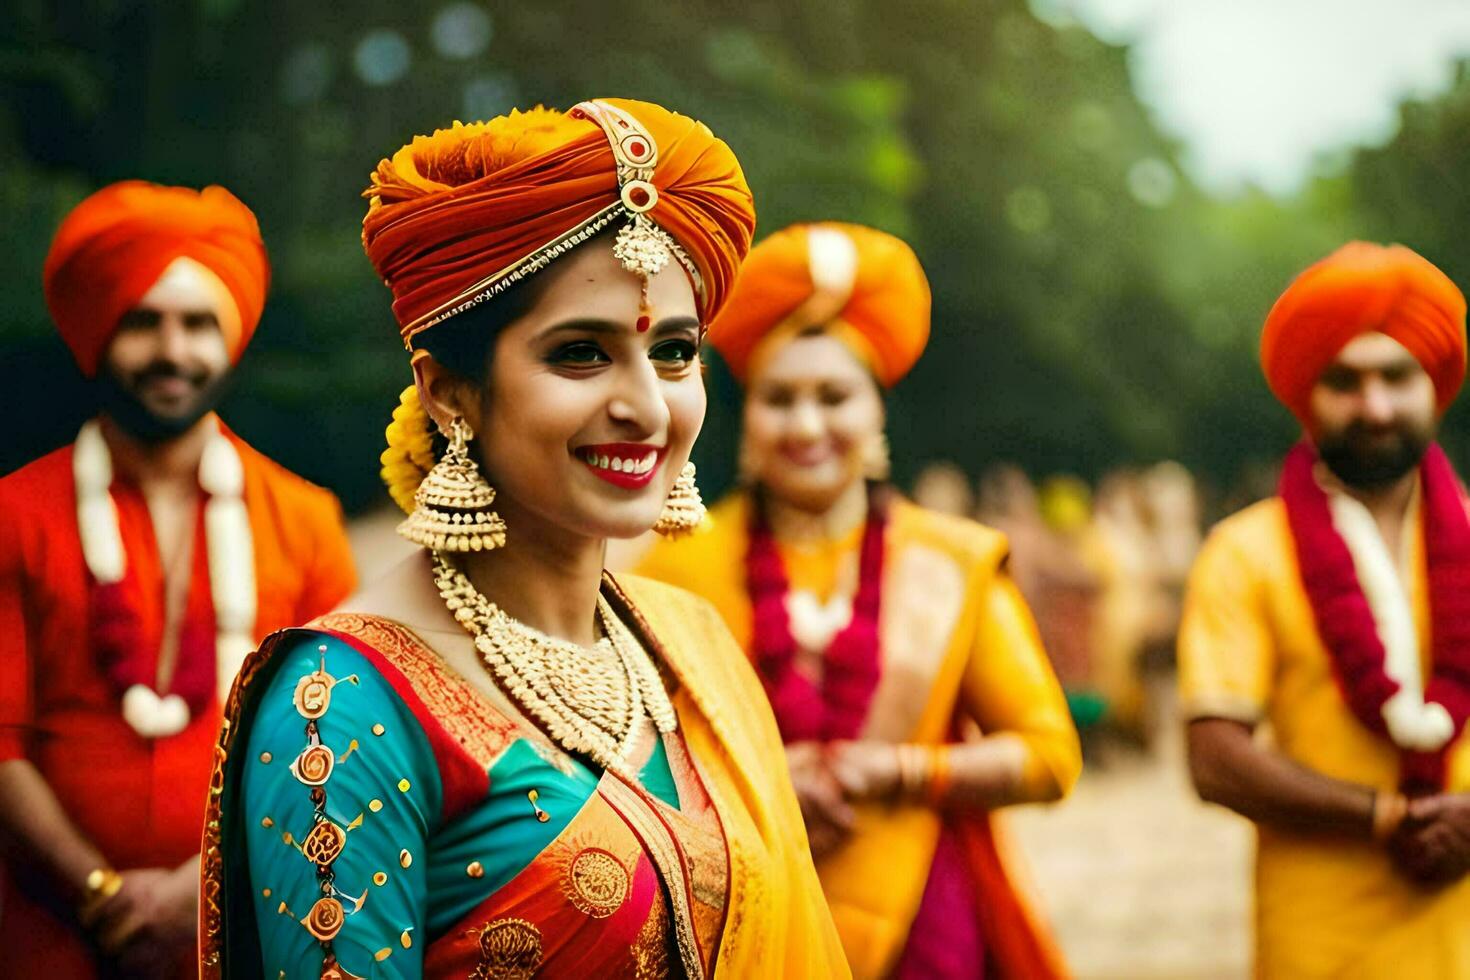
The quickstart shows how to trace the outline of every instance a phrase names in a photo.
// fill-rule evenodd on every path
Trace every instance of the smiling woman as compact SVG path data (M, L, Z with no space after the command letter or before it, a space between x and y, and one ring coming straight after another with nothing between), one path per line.
M921 355L929 332L929 289L918 259L905 243L880 231L847 224L823 223L786 228L757 245L742 269L729 304L711 326L711 341L746 386L740 468L745 487L715 507L713 532L684 542L660 542L644 560L643 571L703 594L719 609L757 667L777 718L823 886L855 977L963 980L984 976L1046 978L1065 973L1042 925L1011 881L1016 870L995 811L1006 805L1054 799L1068 791L1081 766L1077 737L1024 603L1005 569L1006 542L990 528L918 508L887 487L882 388L898 383ZM962 720L980 734L964 738Z
M754 674L711 608L679 590L602 571L607 539L690 528L702 512L687 461L706 409L697 348L749 244L754 214L736 159L703 125L643 102L587 101L565 114L539 109L414 139L375 172L363 242L389 288L415 373L391 424L383 474L410 516L401 530L426 550L322 620L270 638L247 664L228 703L204 873L204 975L499 977L849 975L806 846L773 719Z

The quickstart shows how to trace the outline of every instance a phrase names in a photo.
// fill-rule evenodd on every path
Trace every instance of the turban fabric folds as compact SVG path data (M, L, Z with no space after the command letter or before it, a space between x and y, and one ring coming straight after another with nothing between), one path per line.
M733 152L701 123L649 103L610 99L584 103L566 113L540 108L421 135L379 164L365 193L371 204L362 229L365 252L394 295L394 311L407 347L417 333L496 294L604 228L644 217L673 240L671 251L693 280L702 318L706 323L723 305L754 230L752 196Z
M219 316L232 361L239 358L259 321L269 282L269 263L254 213L223 187L211 186L199 190L126 180L101 189L84 200L63 221L54 238L44 266L44 291L51 315L84 376L95 376L99 361L120 320L178 258L191 258L216 276L234 302L238 316Z
M809 327L820 327L847 343L870 368L883 386L892 386L910 370L925 347L929 335L931 298L927 280L913 249L894 236L863 226L839 223L796 224L768 237L753 249L742 268L729 304L711 326L710 340L743 383L767 353Z
M1435 265L1403 245L1384 246L1352 241L1302 272L1278 299L1266 319L1261 342L1261 359L1271 391L1307 426L1310 422L1310 393L1322 373L1350 340L1365 332L1382 332L1408 349L1432 379L1441 412L1452 402L1463 381L1466 368L1466 301L1460 289Z

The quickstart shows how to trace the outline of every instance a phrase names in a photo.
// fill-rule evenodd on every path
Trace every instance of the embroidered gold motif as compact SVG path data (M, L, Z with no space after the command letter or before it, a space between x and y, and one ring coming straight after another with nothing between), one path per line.
M381 886L385 884L387 880L387 876L385 872L379 871L374 874L372 880L375 886Z
M315 903L303 922L309 932L319 941L329 941L335 937L343 925L345 914L342 904L334 897L323 897Z
M260 762L264 764L269 764L272 760L272 753L268 752L262 752L259 758Z
M404 930L400 936L400 943L402 947L406 949L411 948L412 944L412 940L409 930Z
M369 801L368 807L370 811L375 813L381 811L383 804L380 799L375 798Z
M466 874L471 878L478 879L483 877L484 873L483 864L479 861L474 861L469 863L466 869Z
M291 772L299 781L309 786L322 786L330 777L335 761L333 754L326 746L318 743L306 747L291 765Z
M329 865L341 854L346 842L346 832L331 820L324 820L315 824L302 843L302 855L319 866Z
M400 866L405 869L409 868L412 864L413 858L410 852L406 849L402 849L400 852L399 859Z
M372 733L376 736L382 736L385 732L385 727L380 723L372 725Z
M322 668L311 674L305 675L299 680L293 695L293 702L299 714L309 720L319 719L326 713L330 705L332 687L335 683L335 678L328 674Z
M403 778L398 782L397 787L400 792L407 793L411 787L411 783L407 778Z
M579 853L570 863L563 880L563 890L573 905L584 913L594 918L607 918L621 907L629 891L630 875L624 866L609 852L600 848L587 848Z
M339 613L321 617L314 625L358 637L376 650L407 678L415 692L446 731L487 771L499 757L520 736L515 724L492 706L485 696L453 672L438 654L421 642L412 632L388 620L354 614Z
M526 920L515 918L502 918L489 923L479 932L480 962L469 976L469 980L529 980L540 967L543 955L542 937L536 926Z

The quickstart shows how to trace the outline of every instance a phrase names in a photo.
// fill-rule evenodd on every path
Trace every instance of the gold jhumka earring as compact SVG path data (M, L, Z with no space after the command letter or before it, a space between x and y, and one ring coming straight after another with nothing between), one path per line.
M696 469L692 460L682 469L671 490L663 511L653 527L654 531L666 537L678 537L693 532L705 518L706 510L695 481Z
M415 509L397 530L406 539L433 551L462 552L491 550L506 545L506 527L504 521L491 507L496 493L482 475L468 448L471 432L462 417L455 417L450 425L448 449L423 479L414 494Z
M885 432L880 432L863 447L863 472L866 479L877 482L886 482L891 474L891 463L890 444Z

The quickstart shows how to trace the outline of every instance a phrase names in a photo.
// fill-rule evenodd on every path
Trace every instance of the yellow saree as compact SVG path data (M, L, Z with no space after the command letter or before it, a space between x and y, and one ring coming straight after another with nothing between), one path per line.
M1055 799L1068 791L1080 772L1080 751L1064 701L1024 605L1002 568L1007 550L1003 535L972 522L946 517L894 499L886 532L880 623L881 677L860 737L889 742L940 745L953 740L958 718L971 718L986 735L1009 733L1025 746L1024 797L1035 800ZM946 825L957 835L980 895L978 906L987 958L1001 977L1044 977L1063 975L1061 960L1025 892L1022 872L1006 841L1003 820L997 812L946 813L918 805L862 805L853 834L843 846L818 862L817 869L855 977L886 977L902 957ZM658 543L639 566L640 573L677 583L710 599L748 653L753 639L752 609L744 578L751 500L737 493L712 509L712 528L687 540ZM802 557L787 550L782 555L793 583L802 584Z

